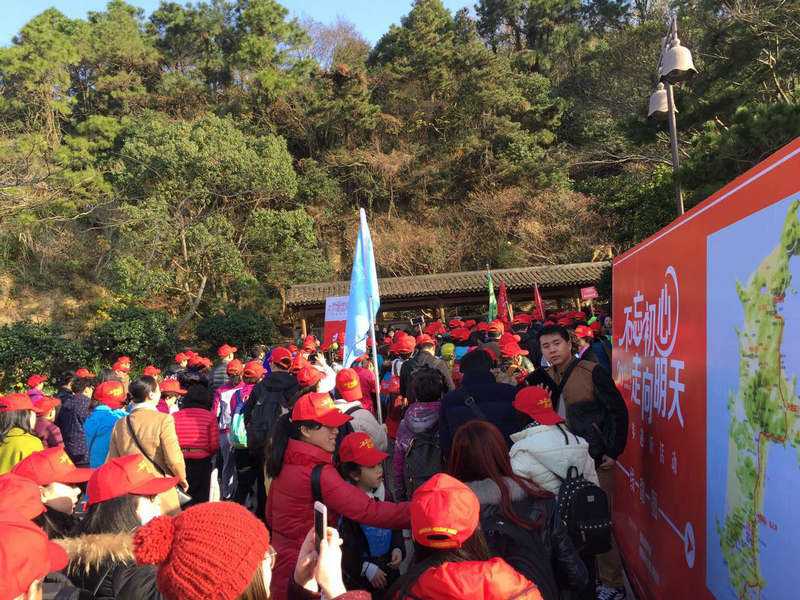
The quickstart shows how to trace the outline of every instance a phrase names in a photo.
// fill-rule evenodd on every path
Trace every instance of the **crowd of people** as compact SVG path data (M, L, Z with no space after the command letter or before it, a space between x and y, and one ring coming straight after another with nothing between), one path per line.
M603 313L572 311L539 318L520 313L511 321L478 322L456 318L415 328L383 328L380 339L345 369L341 364L342 349L307 335L295 345L253 348L243 362L236 347L222 345L216 362L187 349L162 370L150 364L132 379L133 361L126 355L96 375L83 368L50 377L32 373L27 392L0 396L0 600L49 598L192 599L246 600L318 598L619 600L625 597L623 569L610 527L615 458L624 450L628 424L627 408L611 377L610 323ZM327 508L327 527L314 526L317 502Z

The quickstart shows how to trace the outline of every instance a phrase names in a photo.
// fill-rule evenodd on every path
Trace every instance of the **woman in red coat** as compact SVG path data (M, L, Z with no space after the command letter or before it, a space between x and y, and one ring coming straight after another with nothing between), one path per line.
M313 525L313 500L311 484L312 472L317 465L322 465L320 476L320 490L322 501L328 508L329 523L335 527L340 514L362 524L389 529L407 529L410 525L410 503L396 504L376 501L342 479L332 464L332 457L339 428L352 418L338 410L329 394L311 392L299 398L295 404L291 414L282 415L273 429L266 451L266 473L273 480L267 497L266 520L272 532L273 545L278 555L271 586L271 597L277 600L284 600L287 596L288 583L306 534Z

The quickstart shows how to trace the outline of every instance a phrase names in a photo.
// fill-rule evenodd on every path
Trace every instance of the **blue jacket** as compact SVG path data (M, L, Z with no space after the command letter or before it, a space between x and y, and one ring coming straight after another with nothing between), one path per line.
M464 403L466 399L472 396L488 421L495 425L503 434L509 447L511 446L510 435L519 430L516 411L512 405L518 389L510 385L496 382L493 374L488 371L470 371L463 374L461 387L445 395L441 402L439 429L440 442L443 453L449 455L454 434L461 425L479 418L471 408Z
M112 409L102 404L98 404L83 425L89 452L89 462L90 468L96 468L105 463L109 449L110 439L115 423L122 417L126 415L125 411L121 409Z

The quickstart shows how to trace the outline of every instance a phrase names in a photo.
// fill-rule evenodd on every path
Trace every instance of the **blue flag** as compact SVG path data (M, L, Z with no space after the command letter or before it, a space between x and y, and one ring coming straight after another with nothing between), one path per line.
M376 318L380 304L380 299L377 276L371 237L363 207L360 211L360 228L355 250L350 286L349 301L344 344L344 366L349 367L355 359L367 352L366 341L370 331L370 324Z

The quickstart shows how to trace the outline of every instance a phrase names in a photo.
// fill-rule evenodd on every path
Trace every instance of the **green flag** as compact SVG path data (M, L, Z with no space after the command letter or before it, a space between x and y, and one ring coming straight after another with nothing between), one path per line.
M495 294L493 284L491 273L487 267L488 289L489 296L488 323L496 319L497 313L497 303Z

